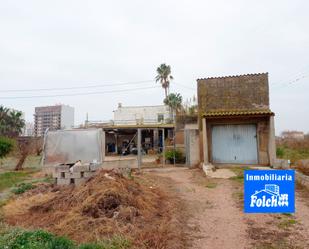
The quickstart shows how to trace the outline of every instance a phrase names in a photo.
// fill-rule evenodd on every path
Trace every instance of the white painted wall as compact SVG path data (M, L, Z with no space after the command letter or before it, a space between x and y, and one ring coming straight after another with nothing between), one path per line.
M61 129L71 129L74 125L74 108L66 105L62 105L61 108Z
M119 106L117 110L114 111L114 124L116 125L127 124L154 124L158 123L158 116L159 114L163 114L164 118L163 123L166 123L170 116L168 107L164 105L159 105L157 106L126 106L128 107L123 106Z

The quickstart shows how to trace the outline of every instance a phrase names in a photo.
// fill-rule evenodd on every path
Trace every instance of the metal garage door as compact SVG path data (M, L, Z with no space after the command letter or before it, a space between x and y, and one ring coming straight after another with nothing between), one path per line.
M257 146L256 125L252 124L247 124L245 125L217 125L212 127L212 158L213 162L218 163L230 163L253 164L258 164L257 153Z

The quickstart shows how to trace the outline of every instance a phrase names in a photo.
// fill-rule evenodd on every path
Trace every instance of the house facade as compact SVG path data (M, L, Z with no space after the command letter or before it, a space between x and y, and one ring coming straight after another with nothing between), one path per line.
M164 105L146 106L123 106L120 102L117 108L114 112L114 119L107 122L96 121L96 122L86 121L88 127L102 128L105 133L105 147L107 155L124 154L122 155L136 154L138 142L138 131L140 131L140 142L142 150L144 154L154 154L162 152L166 146L165 142L172 140L174 132L175 125L170 118L170 112L168 107Z
M284 139L291 139L300 140L304 140L305 136L304 132L300 131L284 131L281 133L281 137Z
M215 164L273 165L276 157L275 148L274 113L270 110L269 103L268 73L262 73L260 74L251 74L234 76L207 78L197 80L198 88L198 105L200 134L202 149L202 159L204 165Z
M120 102L117 109L114 112L114 119L113 121L114 125L122 125L129 124L127 125L148 124L158 124L171 123L170 116L170 112L168 106L164 105L146 106L123 106Z

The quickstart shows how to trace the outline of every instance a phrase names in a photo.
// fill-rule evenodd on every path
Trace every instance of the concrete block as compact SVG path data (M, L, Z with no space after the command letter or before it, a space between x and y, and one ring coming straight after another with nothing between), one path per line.
M204 171L206 175L210 175L213 171L214 167L212 164L204 164L202 165L203 171Z
M95 175L95 172L91 171L86 171L88 172L84 172L83 177L85 178L89 178Z
M55 167L55 172L69 172L70 167L68 166L70 165L58 165L56 166Z
M73 173L69 172L65 172L65 178L68 179L74 178L74 179L78 178L82 178L81 173L82 172L71 172Z
M61 178L57 178L56 181L57 185L69 185L70 183L70 179Z
M54 170L52 174L53 178L65 178L65 172L56 172Z
M89 165L80 165L78 166L73 166L72 168L72 172L82 172L89 171Z
M284 159L279 159L277 158L274 163L273 167L276 169L288 169L290 168L289 161Z

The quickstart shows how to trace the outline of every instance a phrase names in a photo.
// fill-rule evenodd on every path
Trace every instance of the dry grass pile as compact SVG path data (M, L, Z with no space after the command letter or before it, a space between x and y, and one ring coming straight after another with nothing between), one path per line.
M94 177L90 179L84 184L78 187L71 186L65 187L54 186L45 184L27 192L8 203L4 208L5 221L12 225L16 225L28 228L42 228L58 235L66 236L78 242L85 242L98 241L102 239L116 235L121 235L126 237L131 240L136 247L141 248L171 248L167 245L173 240L173 244L183 236L180 231L181 227L180 222L174 214L175 208L179 208L176 200L156 187L150 187L149 184L140 184L135 180L128 179L113 171L104 171L102 170ZM180 244L175 247L182 248ZM148 182L143 179L143 183Z

